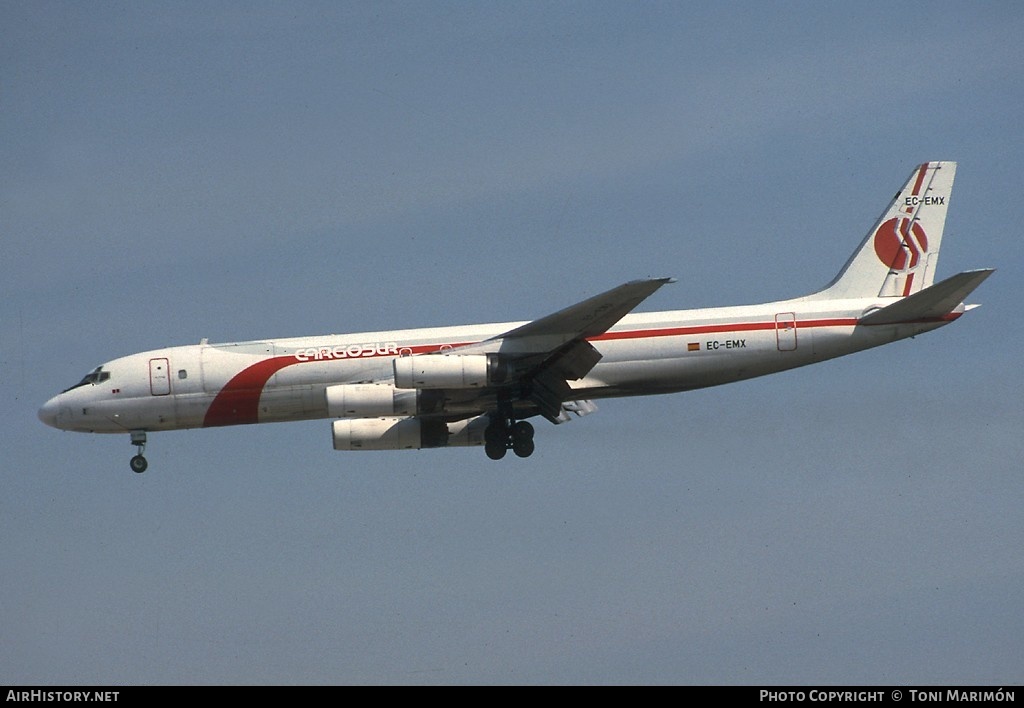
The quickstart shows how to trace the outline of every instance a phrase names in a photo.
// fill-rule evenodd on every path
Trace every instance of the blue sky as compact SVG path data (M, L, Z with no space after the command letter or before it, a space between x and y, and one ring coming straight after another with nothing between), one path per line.
M1024 11L1009 3L788 3L693 6L687 3L0 3L0 355L5 373L3 495L0 512L0 683L1020 683L1024 635L1021 331L1012 318L1022 294L1020 165L1024 164ZM604 402L599 413L561 428L540 427L534 457L494 464L479 449L349 454L331 449L328 421L152 434L149 472L132 475L128 439L55 432L36 420L37 406L104 360L168 345L538 317L635 277L673 275L646 310L738 304L807 293L831 279L915 164L940 159L959 161L939 276L981 266L1000 269L971 299L985 306L938 332L807 369L693 394Z

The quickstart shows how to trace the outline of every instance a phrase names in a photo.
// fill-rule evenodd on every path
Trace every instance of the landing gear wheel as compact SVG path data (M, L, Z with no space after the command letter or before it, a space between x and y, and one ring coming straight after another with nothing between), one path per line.
M148 464L147 460L143 455L139 454L132 457L130 461L130 466L133 472L140 474L146 471Z
M499 460L505 457L507 450L507 446L501 442L487 442L485 445L485 452L488 457L493 460Z
M513 441L512 447L514 454L521 458L526 458L533 454L535 447L534 441L531 439L518 439Z
M521 441L532 441L534 436L534 427L528 421L518 421L512 426L511 433L511 437L514 444Z
M531 456L535 450L534 435L535 430L532 424L523 420L516 421L513 416L511 406L490 415L491 420L484 431L485 452L490 459L499 460L505 457L510 448L517 457L524 458Z
M484 435L485 444L497 446L506 444L508 436L507 431L500 424L491 423L485 428Z

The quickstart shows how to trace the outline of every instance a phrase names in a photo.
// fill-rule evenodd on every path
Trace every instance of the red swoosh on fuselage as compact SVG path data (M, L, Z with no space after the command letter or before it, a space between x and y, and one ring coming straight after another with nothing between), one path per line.
M258 410L260 396L267 382L275 373L288 366L299 363L294 356L282 356L266 359L248 367L237 374L218 392L204 418L203 427L209 427L242 424L254 424L258 422Z
M230 379L216 395L204 417L203 427L210 427L258 423L259 401L264 388L271 377L282 369L291 366L324 361L319 358L299 359L293 354L265 359L247 367ZM420 345L407 348L413 354L425 353L439 350L439 345ZM391 355L375 353L371 355L359 357L361 359Z

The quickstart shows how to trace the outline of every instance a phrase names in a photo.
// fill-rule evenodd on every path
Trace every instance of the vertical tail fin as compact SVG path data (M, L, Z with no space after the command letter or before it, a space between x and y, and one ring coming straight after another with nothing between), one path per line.
M956 162L928 162L917 167L837 276L817 297L839 298L884 297L904 297L920 291L933 283L956 166Z

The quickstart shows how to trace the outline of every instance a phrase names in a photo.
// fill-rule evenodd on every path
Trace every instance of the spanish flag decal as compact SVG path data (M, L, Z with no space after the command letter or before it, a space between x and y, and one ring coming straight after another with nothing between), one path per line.
M687 351L690 352L695 351L699 351L701 345L697 342L692 342L687 344Z

